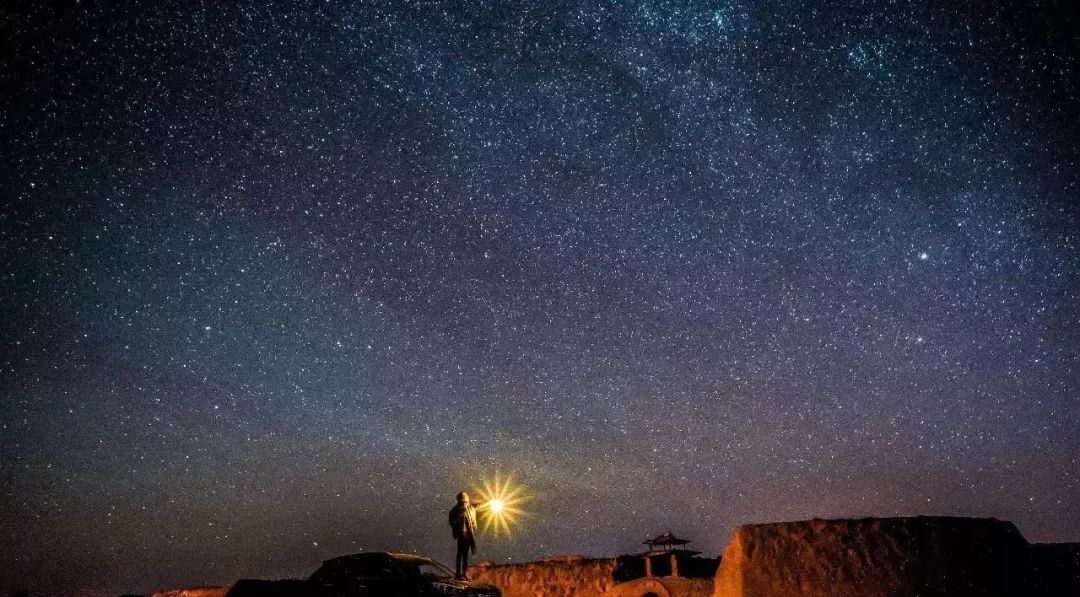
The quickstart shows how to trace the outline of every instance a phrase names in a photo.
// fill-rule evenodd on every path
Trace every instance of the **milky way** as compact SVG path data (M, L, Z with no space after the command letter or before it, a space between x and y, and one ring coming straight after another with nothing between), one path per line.
M710 555L720 552L735 524L803 518L940 514L997 517L1014 521L1031 541L1080 540L1080 270L1079 27L1066 2L771 2L537 2L243 2L54 2L1 8L4 33L0 242L0 589L91 594L305 575L323 559L359 550L414 550L449 561L453 552L445 517L456 492L508 474L529 489L528 515L509 537L481 537L479 557L505 562L561 553L610 555L638 550L645 535L670 529Z

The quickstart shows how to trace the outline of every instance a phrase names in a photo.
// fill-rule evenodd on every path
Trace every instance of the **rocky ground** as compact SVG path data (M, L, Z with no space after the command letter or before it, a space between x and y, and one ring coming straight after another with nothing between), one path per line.
M500 587L503 597L638 597L651 594L661 597L794 597L1080 597L1080 543L1052 544L1029 544L1012 523L998 520L951 517L912 517L847 520L817 520L747 525L735 528L714 579L661 584L615 582L616 558L590 559L577 556L562 556L529 563L475 566L469 571L474 579ZM227 588L207 587L154 593L146 597L225 597Z

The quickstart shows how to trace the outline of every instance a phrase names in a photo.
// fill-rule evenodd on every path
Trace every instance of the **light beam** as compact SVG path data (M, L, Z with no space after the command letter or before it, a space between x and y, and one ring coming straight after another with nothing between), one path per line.
M482 500L477 509L480 516L481 531L493 534L497 536L504 535L509 536L512 528L518 524L528 513L521 507L529 498L524 487L515 484L510 476L502 480L497 474L493 480L482 482L482 488L475 492Z

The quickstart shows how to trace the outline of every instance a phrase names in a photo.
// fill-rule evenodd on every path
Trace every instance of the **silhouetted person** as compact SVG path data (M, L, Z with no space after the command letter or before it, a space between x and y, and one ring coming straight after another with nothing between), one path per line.
M468 566L468 555L470 551L475 553L476 549L475 533L476 529L476 510L470 503L470 499L467 493L463 492L457 495L457 504L449 511L449 523L456 542L455 572L458 579L465 579Z

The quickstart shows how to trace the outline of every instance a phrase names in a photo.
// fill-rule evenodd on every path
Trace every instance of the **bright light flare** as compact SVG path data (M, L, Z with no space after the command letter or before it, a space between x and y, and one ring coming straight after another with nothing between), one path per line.
M482 500L477 509L480 516L481 530L495 534L509 536L511 529L527 514L521 507L529 498L523 486L515 485L510 476L501 481L497 475L492 481L484 481L481 489L476 491Z

